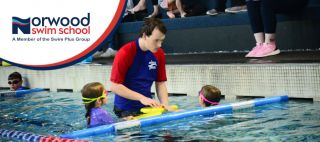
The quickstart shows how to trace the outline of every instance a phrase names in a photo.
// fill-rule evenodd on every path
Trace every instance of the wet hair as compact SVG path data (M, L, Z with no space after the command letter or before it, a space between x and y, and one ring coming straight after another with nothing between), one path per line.
M161 32L164 34L166 34L167 30L164 24L160 19L156 18L147 18L144 22L144 23L140 31L139 37L142 37L144 33L148 36L150 36L155 28L156 28Z
M100 97L103 93L105 89L103 85L104 84L102 84L98 82L91 82L93 83L89 83L84 86L81 91L82 95L82 97L87 98L96 98ZM93 101L87 104L85 104L86 114L85 113L85 118L87 118L88 126L90 123L90 115L91 109L95 107L96 100L94 101Z
M221 95L221 91L217 88L211 85L207 85L203 86L201 90L203 94L204 97L208 100L212 102L220 102ZM212 104L208 102L204 101L203 101L206 107L211 106Z
M19 72L15 72L11 73L8 77L8 81L9 80L19 79L20 82L22 80L22 76L21 75Z

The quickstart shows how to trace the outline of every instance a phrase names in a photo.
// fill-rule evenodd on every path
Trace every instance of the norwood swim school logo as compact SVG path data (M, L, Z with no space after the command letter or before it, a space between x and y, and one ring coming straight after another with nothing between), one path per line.
M87 13L87 16L81 18L77 17L37 17L22 19L18 17L12 17L12 34L18 34L19 29L23 34L44 35L57 35L55 34L62 35L86 35L90 34L90 13ZM75 38L70 36L56 36L51 38L39 37L36 38L32 37L23 38L19 37L14 37L13 36L12 41L56 41L54 40L63 41L86 41L86 42L90 41L90 37L88 36L76 37Z
M30 34L30 30L32 35L33 34L90 34L90 13L87 13L87 16L80 19L79 17L74 17L70 18L66 17L35 17L26 19L22 19L18 17L12 17L12 34L18 34L18 28L24 34ZM62 28L55 28L59 26L62 26ZM32 25L32 28L30 28L30 25Z
M2 26L0 30L0 41L2 44L0 47L0 58L13 64L22 67L34 69L54 69L72 65L83 60L94 53L98 47L102 47L103 41L108 41L111 37L120 21L126 0L114 0L110 1L100 0L95 1L77 0L70 0L66 1L60 0L55 1L56 4L47 5L44 1L36 0L29 2L21 0L17 0L0 6L0 12L4 14L0 19ZM27 7L33 7L31 3L38 3L36 7L31 10Z

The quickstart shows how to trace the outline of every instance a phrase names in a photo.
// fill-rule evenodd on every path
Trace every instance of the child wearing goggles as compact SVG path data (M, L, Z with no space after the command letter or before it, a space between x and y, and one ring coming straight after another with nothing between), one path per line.
M18 72L14 72L12 73L8 76L8 84L10 88L11 91L24 90L28 88L22 87L22 84L23 82L21 74Z
M85 106L86 112L85 116L87 120L87 126L88 128L103 125L110 124L114 122L111 115L105 110L101 108L101 106L106 104L107 102L107 97L108 93L104 86L101 83L97 82L92 82L94 83L89 83L84 86L81 91L82 95L82 99Z
M207 107L217 105L219 104L221 95L221 91L217 88L213 86L209 85L204 85L206 86L203 86L199 92L199 104L203 107Z

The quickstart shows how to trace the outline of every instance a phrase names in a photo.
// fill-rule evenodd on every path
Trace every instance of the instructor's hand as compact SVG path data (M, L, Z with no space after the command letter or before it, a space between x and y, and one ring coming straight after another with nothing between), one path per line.
M144 105L152 107L160 107L161 105L161 104L154 100L150 98L145 97L141 99L140 102Z

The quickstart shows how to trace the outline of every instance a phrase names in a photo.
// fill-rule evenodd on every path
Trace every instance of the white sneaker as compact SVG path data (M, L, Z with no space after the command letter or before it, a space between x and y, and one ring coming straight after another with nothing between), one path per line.
M113 48L108 48L106 52L99 56L102 57L106 57L104 58L113 57L116 55L117 51L112 49Z
M241 12L242 8L242 6L233 6L235 7L226 8L225 11L227 13L235 13L233 14Z
M101 51L97 51L97 52L93 54L93 58L100 58L100 56L105 52Z
M207 10L206 14L212 16L217 15L218 14L217 10L213 9L212 9L208 11Z
M236 6L228 8L225 9L226 14L227 13L231 13L235 14L241 12L246 12L247 10L247 9L246 5L242 5L244 6Z

